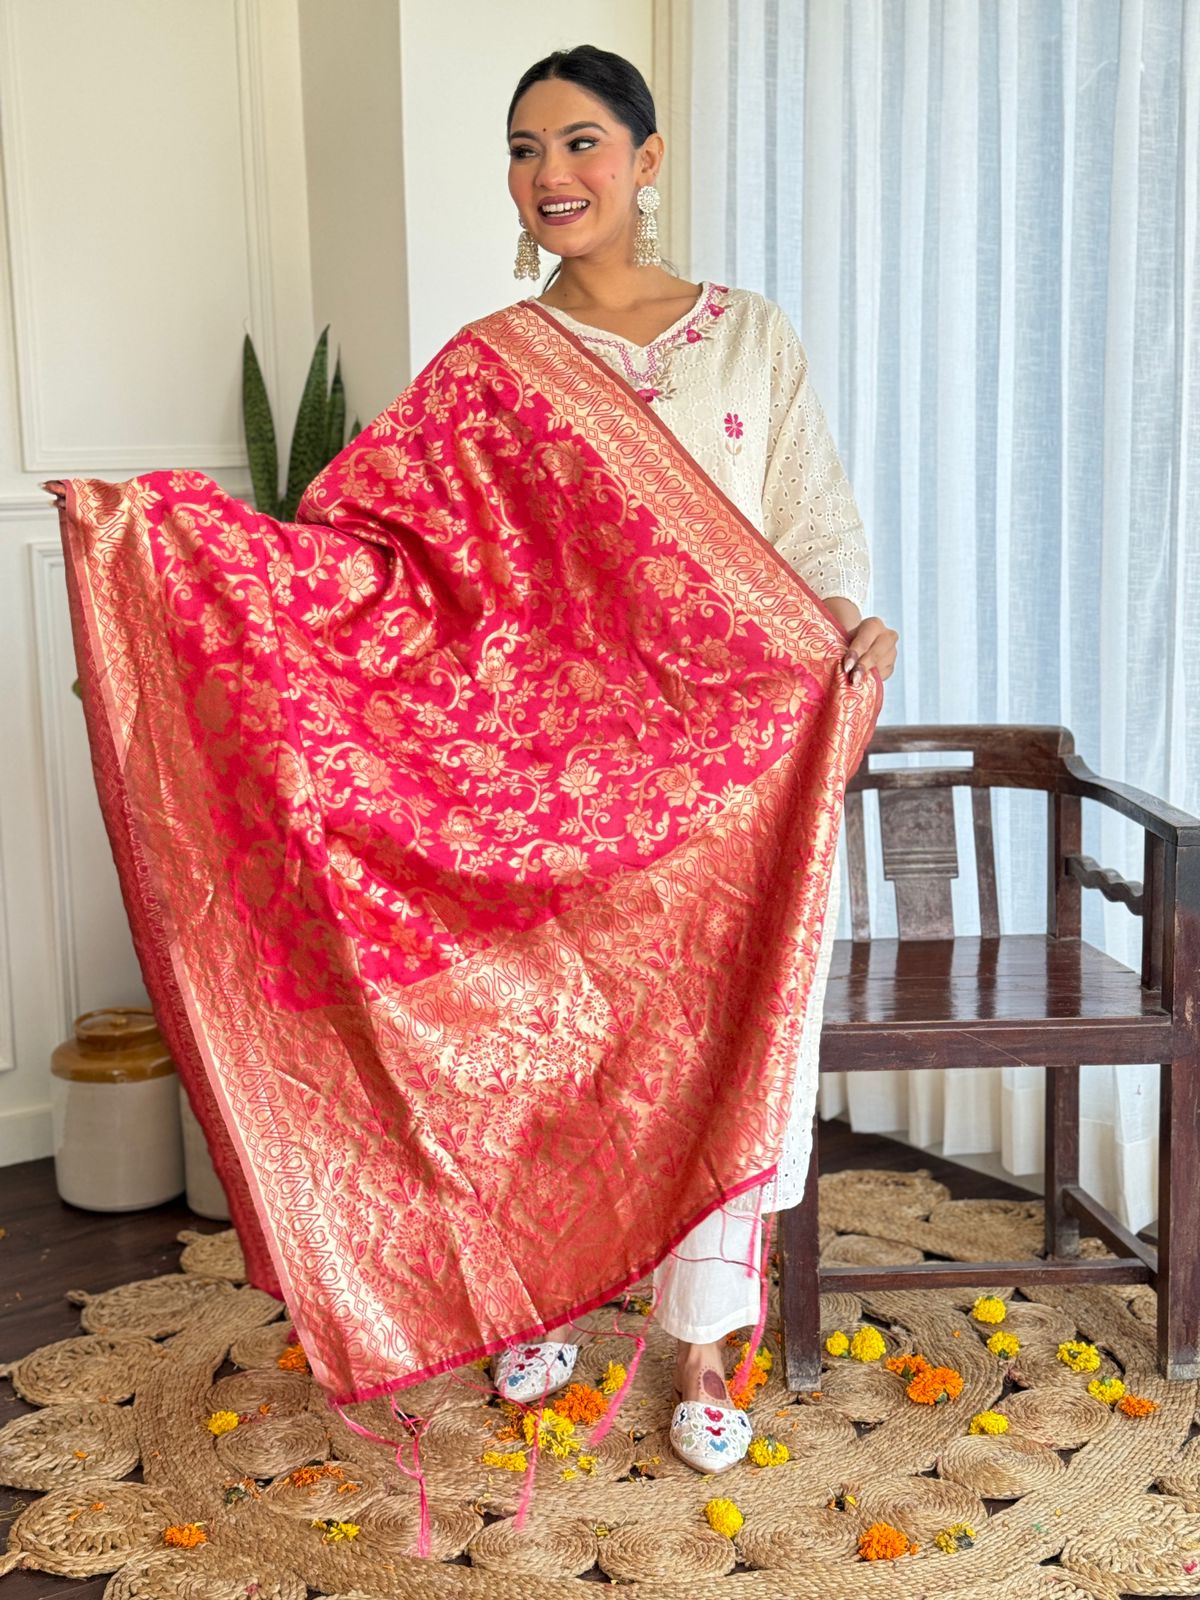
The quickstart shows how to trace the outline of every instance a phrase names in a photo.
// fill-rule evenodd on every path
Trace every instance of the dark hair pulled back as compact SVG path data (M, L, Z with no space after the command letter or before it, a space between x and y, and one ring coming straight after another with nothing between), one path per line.
M556 78L575 83L603 103L614 118L629 130L634 149L640 148L648 137L657 131L654 100L644 77L635 65L622 56L589 44L583 44L567 49L555 50L523 72L510 101L506 123L506 133L511 133L515 109L522 96L535 83ZM561 260L547 279L546 288L561 269ZM668 262L662 264L673 271Z

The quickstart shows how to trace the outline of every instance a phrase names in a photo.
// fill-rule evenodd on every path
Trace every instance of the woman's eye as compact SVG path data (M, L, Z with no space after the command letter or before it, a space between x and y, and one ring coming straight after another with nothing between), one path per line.
M510 147L510 154L513 159L519 159L528 154L537 154L531 147ZM590 146L598 142L593 138L588 136L580 136L570 141L569 147L573 149L577 145L582 144Z

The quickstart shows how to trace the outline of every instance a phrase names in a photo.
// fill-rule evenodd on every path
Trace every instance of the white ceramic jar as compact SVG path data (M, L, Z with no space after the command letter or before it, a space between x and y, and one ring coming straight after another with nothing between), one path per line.
M150 1010L115 1008L86 1013L75 1021L75 1037L59 1046L52 1055L52 1115L57 1189L63 1201L91 1211L126 1211L152 1207L180 1195L185 1185L177 1074Z

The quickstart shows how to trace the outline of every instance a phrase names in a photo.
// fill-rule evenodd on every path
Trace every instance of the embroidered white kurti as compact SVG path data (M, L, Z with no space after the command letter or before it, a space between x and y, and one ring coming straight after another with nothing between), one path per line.
M703 281L693 308L645 347L579 321L561 309L541 304L639 392L705 471L821 599L842 596L863 608L869 579L869 559L859 510L809 375L806 353L784 310L757 292ZM805 1017L789 1122L776 1178L717 1211L687 1235L655 1273L657 1315L666 1332L691 1342L708 1342L757 1318L759 1295L759 1214L786 1208L802 1199L809 1164L823 1002L839 894L837 873L833 875L820 957Z

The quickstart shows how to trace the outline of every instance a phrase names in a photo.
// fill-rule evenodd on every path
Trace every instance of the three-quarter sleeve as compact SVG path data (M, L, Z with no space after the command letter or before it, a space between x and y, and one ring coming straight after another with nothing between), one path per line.
M831 436L822 405L809 379L807 355L785 311L770 301L768 322L771 381L767 458L762 497L764 535L820 599L843 596L863 609L870 575L870 562L862 521L852 489Z

